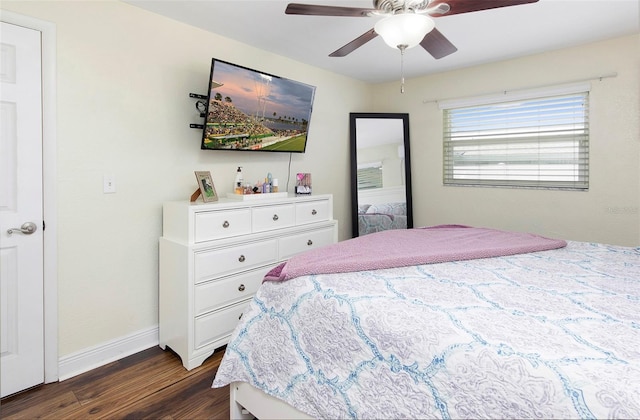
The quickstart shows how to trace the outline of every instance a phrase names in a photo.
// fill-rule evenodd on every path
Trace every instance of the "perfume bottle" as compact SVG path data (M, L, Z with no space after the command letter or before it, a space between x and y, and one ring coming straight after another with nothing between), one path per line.
M271 191L271 187L268 181L268 178L265 178L265 182L263 184L263 193L270 193Z

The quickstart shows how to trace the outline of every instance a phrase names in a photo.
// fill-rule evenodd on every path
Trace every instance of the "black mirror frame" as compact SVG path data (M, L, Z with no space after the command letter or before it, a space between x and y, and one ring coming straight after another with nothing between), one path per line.
M402 119L403 123L403 130L405 161L405 191L407 211L407 228L413 228L412 194L411 183L411 170L410 147L409 124L409 114L405 113L350 113L350 145L351 165L352 221L352 237L359 237L358 214L358 199L357 176L357 146L356 119Z

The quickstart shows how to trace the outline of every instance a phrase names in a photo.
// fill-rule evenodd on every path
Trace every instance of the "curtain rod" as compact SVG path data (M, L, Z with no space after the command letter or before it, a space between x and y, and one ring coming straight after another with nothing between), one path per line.
M601 81L608 78L614 78L618 76L618 72L614 72L606 74L587 78L568 81L552 85L539 85L531 87L525 88L513 89L496 92L480 94L476 95L472 95L473 97L480 96L502 94L506 94L510 92L524 90L542 88L575 83L591 81L598 80L596 81ZM423 104L432 103L437 103L441 101L448 100L452 100L466 98L464 97L454 98L434 99L428 100L426 99L422 101Z

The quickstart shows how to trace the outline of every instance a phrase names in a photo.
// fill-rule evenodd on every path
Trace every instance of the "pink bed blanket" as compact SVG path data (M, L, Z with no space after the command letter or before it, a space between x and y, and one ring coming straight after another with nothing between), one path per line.
M547 238L533 234L457 225L440 225L431 227L401 230L388 230L359 237L300 254L279 265L266 274L264 281L282 281L306 275L362 271L425 264L503 256L555 249L566 246L566 241Z

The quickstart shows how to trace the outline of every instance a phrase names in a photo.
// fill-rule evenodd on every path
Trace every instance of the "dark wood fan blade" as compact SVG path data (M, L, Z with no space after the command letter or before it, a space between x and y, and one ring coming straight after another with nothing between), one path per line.
M305 15L328 16L360 17L366 17L370 15L370 13L376 11L376 9L333 6L317 5L290 3L285 10L285 14Z
M331 57L343 57L352 52L379 35L372 29L340 48L329 55Z
M434 29L426 35L421 42L420 45L436 59L439 59L449 55L457 51L457 48L440 32L436 29Z
M432 17L447 16L457 14L472 12L496 8L520 5L538 2L538 0L435 0L429 4L429 7L434 7L444 2L450 6L450 11L443 15L435 15Z

